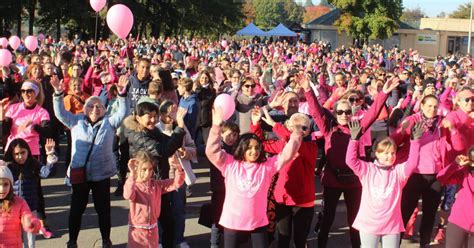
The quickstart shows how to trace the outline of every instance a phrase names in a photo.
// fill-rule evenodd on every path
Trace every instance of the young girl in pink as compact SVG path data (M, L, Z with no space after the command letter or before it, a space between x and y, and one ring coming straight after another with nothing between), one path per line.
M212 126L206 148L206 154L211 163L219 169L225 179L225 184L226 192L223 209L219 224L224 227L224 243L226 248L239 246L239 241L243 238L251 237L252 247L268 247L266 228L268 224L268 219L266 214L267 206L267 196L272 178L281 168L289 163L295 156L301 144L302 138L302 130L297 129L292 133L290 138L280 154L270 158L266 158L263 149L262 141L254 134L246 133L241 136L234 150L233 155L227 154L222 148L220 135L221 131L220 125L223 120L222 108L218 108L213 111L212 118Z
M346 163L354 172L358 176L362 186L362 193L361 204L358 213L352 227L360 231L361 247L368 248L377 248L381 239L382 241L382 247L399 247L400 236L400 232L404 231L404 226L401 213L401 202L402 190L413 171L418 164L420 144L418 140L423 133L423 128L421 124L416 124L412 130L413 138L411 142L409 157L406 163L395 164L396 156L396 146L394 141L389 138L385 138L378 143L375 150L376 161L372 162L368 162L358 159L358 140L361 134L362 128L358 122L350 122L349 126L351 133L351 137L346 156Z
M41 224L39 220L33 216L25 200L13 194L13 175L4 162L0 160L0 235L0 247L23 247L22 234L22 229L27 232L36 233L40 230Z
M129 200L130 204L128 242L128 247L132 247L136 248L143 247L158 247L158 229L157 220L160 215L161 203L161 195L177 189L184 183L184 172L181 167L175 168L175 179L158 180L152 179L154 173L155 163L152 156L145 152L139 151L129 162L130 175L124 186L124 198Z
M471 247L474 242L474 213L472 209L474 201L474 147L471 147L468 152L467 156L463 155L458 155L453 163L441 170L437 175L437 179L443 184L456 184L461 185L460 189L457 195L456 200L452 208L448 221L446 233L446 247L452 248Z

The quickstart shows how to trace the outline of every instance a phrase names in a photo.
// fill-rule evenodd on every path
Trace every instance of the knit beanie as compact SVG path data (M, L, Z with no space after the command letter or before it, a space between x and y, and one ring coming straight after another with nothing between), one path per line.
M8 167L7 167L5 162L1 160L0 161L0 178L4 178L9 179L12 186L14 181L12 173Z

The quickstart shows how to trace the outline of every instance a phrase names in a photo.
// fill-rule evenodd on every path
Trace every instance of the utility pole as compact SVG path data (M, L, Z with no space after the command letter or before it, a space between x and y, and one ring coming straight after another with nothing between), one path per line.
M473 8L474 0L471 1L470 12L470 20L469 25L468 40L468 44L467 53L470 54L471 52L471 45L472 29L472 24Z

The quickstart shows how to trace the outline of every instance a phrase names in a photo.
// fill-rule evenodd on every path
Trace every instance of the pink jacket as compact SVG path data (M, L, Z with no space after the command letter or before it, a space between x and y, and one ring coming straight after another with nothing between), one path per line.
M0 210L0 248L15 247L22 247L22 229L27 232L33 233L37 233L41 227L41 224L39 220L31 214L31 212L25 200L18 196L14 196L14 203L11 208L10 213L5 213ZM24 222L21 221L25 218L30 218L31 222L31 226L26 226Z
M455 149L448 154L450 159L447 164L451 163L457 155L462 154L466 154L469 147L474 144L474 119L460 109L451 112L447 115L445 119L446 119L452 123L456 130L458 130L460 135L462 138L460 146Z
M406 163L396 164L389 168L380 168L377 161L373 162L368 162L358 159L358 141L350 140L346 158L346 163L354 172L358 176L362 186L362 196L359 211L353 224L354 228L370 234L380 235L391 234L396 234L405 231L401 211L401 200L403 189L408 179L418 164L420 141L412 141L411 145L409 158Z
M437 177L439 181L443 184L460 184L461 187L457 195L456 200L452 208L448 221L460 227L469 232L474 233L474 212L471 210L474 205L474 173L472 173L468 167L460 167L457 163L453 162L448 166L438 173Z
M462 148L463 138L456 128L451 131L441 127L442 117L433 125L437 125L433 133L426 131L420 139L421 144L420 151L420 157L424 158L420 163L414 172L421 174L435 174L443 168L447 161L446 156L447 152L453 149L458 150ZM397 162L399 163L407 160L410 145L409 141L411 133L411 129L414 125L414 124L422 119L421 113L417 113L405 118L409 123L408 127L404 130L402 130L402 124L395 133L391 134L391 137L395 142L399 148L397 152Z
M266 161L260 164L236 160L230 155L221 149L220 127L213 125L210 132L206 148L206 154L211 163L215 165L221 172L225 179L225 184L226 192L223 209L219 224L229 229L250 231L260 227L265 226L269 223L266 213L267 207L267 195L273 176L285 165L294 159L300 146L302 141L302 137L294 134L292 134L288 142L280 154L267 159Z
M93 65L91 65L87 71L84 77L83 84L83 88L84 92L85 92L92 96L97 96L99 95L102 88L102 82L99 76L99 75L93 73L94 71ZM108 91L113 84L118 82L118 78L113 67L114 66L109 65L108 72L110 75L111 79L109 83L106 85Z
M129 221L129 225L133 226L144 227L150 226L156 224L157 220L160 215L161 205L161 195L177 189L184 183L184 172L176 170L174 179L158 180L152 180L145 182L136 182L133 178L129 177L124 186L124 198L129 200L130 206Z

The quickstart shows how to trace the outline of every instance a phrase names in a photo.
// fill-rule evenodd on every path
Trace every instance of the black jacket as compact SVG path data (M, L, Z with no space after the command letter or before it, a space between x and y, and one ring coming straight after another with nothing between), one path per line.
M136 121L134 115L125 118L124 124L126 129L125 134L128 140L130 148L130 153L131 157L134 157L135 153L139 151L145 151L151 154L157 163L157 179L165 179L169 178L169 173L170 167L168 159L171 156L183 145L183 139L185 135L185 130L178 127L175 128L173 134L170 136L165 135L156 127L152 130L145 129L141 128L139 123Z
M196 90L196 93L198 97L199 103L199 112L197 120L197 127L210 127L212 124L212 108L214 100L216 97L216 91L212 88L211 84L208 88L201 87Z

